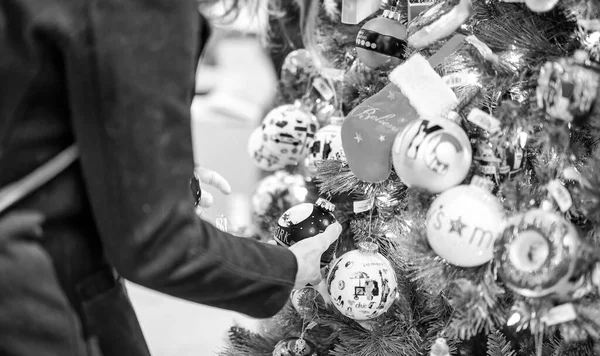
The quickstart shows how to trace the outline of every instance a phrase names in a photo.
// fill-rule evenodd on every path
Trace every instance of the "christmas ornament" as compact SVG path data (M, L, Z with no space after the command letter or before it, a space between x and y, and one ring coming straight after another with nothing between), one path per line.
M284 60L281 69L281 81L294 81L302 83L308 83L310 77L312 76L316 69L314 59L310 52L306 49L298 49L289 53Z
M446 38L456 31L460 26L468 20L473 11L471 0L445 0L434 5L422 13L409 24L408 29L408 44L414 48L420 49L428 46L434 42Z
M314 204L308 203L299 204L287 210L280 218L274 236L279 245L286 247L291 246L300 241L314 236L324 231L328 226L337 220L333 214L335 206L326 200L321 198ZM328 264L333 258L335 244L332 244L328 250L321 256L321 264Z
M451 89L446 86L441 78L423 57L417 54L396 68L390 75L391 84L389 84L380 91L360 104L349 113L342 126L342 143L350 169L358 179L371 183L382 182L387 179L391 171L390 153L397 134L409 123L420 117L427 117L447 114L457 103L456 97Z
M273 171L283 169L286 165L279 155L271 151L269 146L263 138L262 128L258 126L251 134L249 138L247 147L248 153L253 163L259 168L266 171Z
M535 209L511 218L495 245L495 259L497 263L499 276L507 286L522 296L536 298L554 295L563 297L575 291L578 286L574 286L569 280L573 277L576 267L581 245L577 232L574 226L557 213L540 209Z
M437 338L435 342L431 347L430 356L450 356L450 350L445 339L443 338Z
M412 107L416 110L420 117L424 118L447 115L450 111L454 110L458 104L457 98L453 91L446 84L442 78L433 68L429 61L417 53L412 56L404 63L393 70L389 77L391 82L397 86L408 99Z
M322 128L316 133L315 138L310 147L310 152L307 158L307 166L311 172L315 170L315 161L328 160L345 160L345 158L341 140L341 125L328 125Z
M531 10L538 13L547 12L551 10L555 7L558 2L558 0L525 0L526 6Z
M299 174L291 174L285 171L276 171L275 173L260 180L255 189L251 198L253 224L261 235L267 236L271 235L271 231L275 223L284 212L294 206L306 201L308 192L307 183L304 177Z
M537 99L538 106L543 107L548 115L553 118L568 121L580 120L589 116L592 110L597 111L596 100L599 94L600 82L600 67L592 65L584 51L577 51L573 58L562 58L552 62L548 62L541 68L538 80Z
M464 180L470 169L472 154L469 138L460 126L451 120L440 118L434 118L427 120L416 120L407 125L401 133L395 139L392 152L393 165L398 176L407 186L424 189L432 193L439 193L459 184Z
M292 106L288 104L277 107L270 111L263 120L262 127L262 133L265 146L269 151L274 153L287 165L294 165L301 161L308 153L308 149L313 140L318 127L315 117L297 104Z
M472 267L481 265L493 259L494 242L503 230L504 222L504 210L502 205L499 201L490 191L492 184L486 179L475 176L470 185L462 185L451 188L445 191L434 200L427 213L427 238L432 249L441 257L450 263L462 267Z
M279 341L276 345L272 354L274 356L317 356L316 350L316 346L309 340L303 338L291 337L286 338L286 339Z
M302 289L295 289L291 291L290 297L290 301L295 310L304 318L307 318L313 311L311 306L306 304L314 301L315 305L318 302L323 302L323 299L320 294L317 290L311 287L307 287Z
M313 79L311 88L307 96L303 97L302 101L304 102L306 107L310 108L310 112L315 116L320 128L328 124L329 124L330 118L336 113L335 92L334 83L333 79L328 79L324 76L318 76Z
M348 252L337 259L334 263L327 277L327 290L335 307L344 315L358 321L373 319L385 313L393 303L396 297L397 289L397 284L395 272L387 259L382 255L378 253L378 247L375 243L364 242L358 245L358 249Z
M403 62L405 58L406 40L407 34L406 29L400 21L400 15L393 7L392 10L385 10L382 15L367 22L357 34L356 43L356 49L357 55L366 66L373 69L384 67L388 68L396 66Z
M408 100L395 85L388 85L382 90L359 105L349 113L342 124L341 133L342 145L350 168L358 179L368 182L381 182L387 179L391 171L390 154L394 138L409 122L418 118L417 114L410 104Z
M473 160L477 163L477 173L490 179L498 186L507 179L510 179L518 174L521 170L525 159L524 155L528 136L521 127L514 129L510 129L492 137L479 139L474 146Z

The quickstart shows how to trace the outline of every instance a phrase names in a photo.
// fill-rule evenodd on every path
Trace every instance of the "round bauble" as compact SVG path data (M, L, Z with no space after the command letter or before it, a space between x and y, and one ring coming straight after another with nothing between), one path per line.
M311 287L307 287L302 289L295 289L291 291L290 297L290 301L295 310L299 313L301 317L305 318L309 317L311 313L313 313L316 308L316 305L320 303L324 303L324 300L319 292L315 289Z
M409 123L397 136L394 142L392 153L393 164L398 177L409 187L424 189L432 193L439 193L459 184L466 178L470 168L472 157L472 151L468 136L460 126L451 120L442 118L426 120L416 120Z
M582 51L578 51L573 58L561 58L555 61L548 62L541 68L538 80L538 84L536 93L538 106L542 107L550 117L569 122L576 120L578 121L587 118L592 110L597 110L596 102L600 92L600 67L587 62L587 54Z
M498 275L510 289L523 296L536 298L552 295L563 296L571 293L579 286L574 286L570 279L574 274L581 246L580 240L574 226L557 213L540 209L535 209L511 218L495 245L495 258L498 268Z
M370 320L384 314L394 302L397 292L397 285L396 274L389 261L382 255L378 253L377 245L372 243L361 243L358 250L348 252L337 259L330 270L327 279L327 290L334 306L344 315L358 321Z
M550 11L551 10L555 7L558 2L558 0L525 0L526 6L531 10L535 12L541 13Z
M262 235L269 236L274 224L284 212L294 206L306 201L308 193L308 189L306 180L301 174L291 174L285 171L276 171L275 173L260 180L253 193L251 198L253 223Z
M384 67L389 68L399 65L406 59L405 53L407 33L405 26L399 22L399 16L396 16L397 13L386 10L382 16L372 19L366 23L358 33L356 40L356 49L357 55L364 64L370 68L375 69Z
M283 80L293 78L297 78L301 77L305 75L307 79L311 73L315 71L315 64L314 59L310 52L306 49L302 48L289 52L283 62L281 68L281 76Z
M323 199L319 199L315 204L305 203L299 204L289 209L282 215L278 221L278 225L275 231L274 238L278 244L285 247L289 247L300 241L314 236L324 231L330 225L337 221L333 213L335 208L333 204ZM333 258L333 249L336 244L332 244L330 248L321 256L321 264L328 264Z
M279 155L271 151L269 146L263 138L262 128L258 127L250 135L247 146L248 153L252 162L259 168L266 171L273 171L283 169L286 165Z
M490 193L489 188L480 183L477 176L470 185L460 185L449 189L438 196L431 205L427 214L427 238L432 249L449 263L462 267L475 267L488 262L493 259L495 241L503 230L505 213L502 205L496 197Z
M311 172L315 169L315 162L323 160L344 160L344 155L341 138L341 125L327 125L319 130L316 134L314 139L310 147L309 153L307 157L307 166Z
M278 342L274 348L272 355L275 356L317 356L315 344L310 341L303 338L289 337L285 339Z
M301 161L308 153L309 146L311 144L318 129L318 125L314 116L298 105L282 105L271 110L264 119L262 125L262 133L266 148L280 157L282 162L288 165L294 165Z

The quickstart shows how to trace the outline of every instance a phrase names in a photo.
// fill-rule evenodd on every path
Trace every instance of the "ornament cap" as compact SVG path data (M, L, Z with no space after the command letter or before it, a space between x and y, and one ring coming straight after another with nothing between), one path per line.
M392 9L384 10L382 17L385 18L391 19L396 21L400 21L401 15L399 12L395 11L396 10L394 6Z
M494 183L488 178L483 177L479 176L473 176L472 181L471 179L470 185L482 188L490 192L494 189Z
M460 124L460 123L462 119L460 115L456 112L454 111L450 111L446 114L446 118L451 121L456 122L454 123Z
M315 203L315 205L320 207L330 212L334 212L335 208L335 205L327 200L323 198L319 198Z
M374 243L370 242L362 242L358 244L358 248L361 253L368 254L374 254L378 253L379 249L378 245Z

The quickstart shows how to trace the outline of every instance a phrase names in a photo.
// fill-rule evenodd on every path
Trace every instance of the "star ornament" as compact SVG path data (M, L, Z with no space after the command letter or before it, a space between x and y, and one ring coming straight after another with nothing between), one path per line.
M363 139L361 135L359 135L361 134L357 132L354 138L357 142L358 143L360 143Z
M459 219L454 220L450 220L450 224L451 224L449 232L456 232L460 235L462 235L462 230L467 227L461 220L461 217L457 218Z

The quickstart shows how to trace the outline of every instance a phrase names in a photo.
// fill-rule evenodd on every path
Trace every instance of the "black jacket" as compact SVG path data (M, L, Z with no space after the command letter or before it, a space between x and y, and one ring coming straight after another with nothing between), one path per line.
M134 282L177 297L258 317L272 316L286 303L295 279L297 265L294 256L287 250L223 233L195 216L188 185L193 168L190 126L190 108L198 57L209 34L193 0L1 0L0 6L0 183L4 185L25 175L74 141L79 145L81 162L15 208L32 208L46 212L45 243L54 259L59 279L75 308L80 308L75 285L108 261L124 277Z

